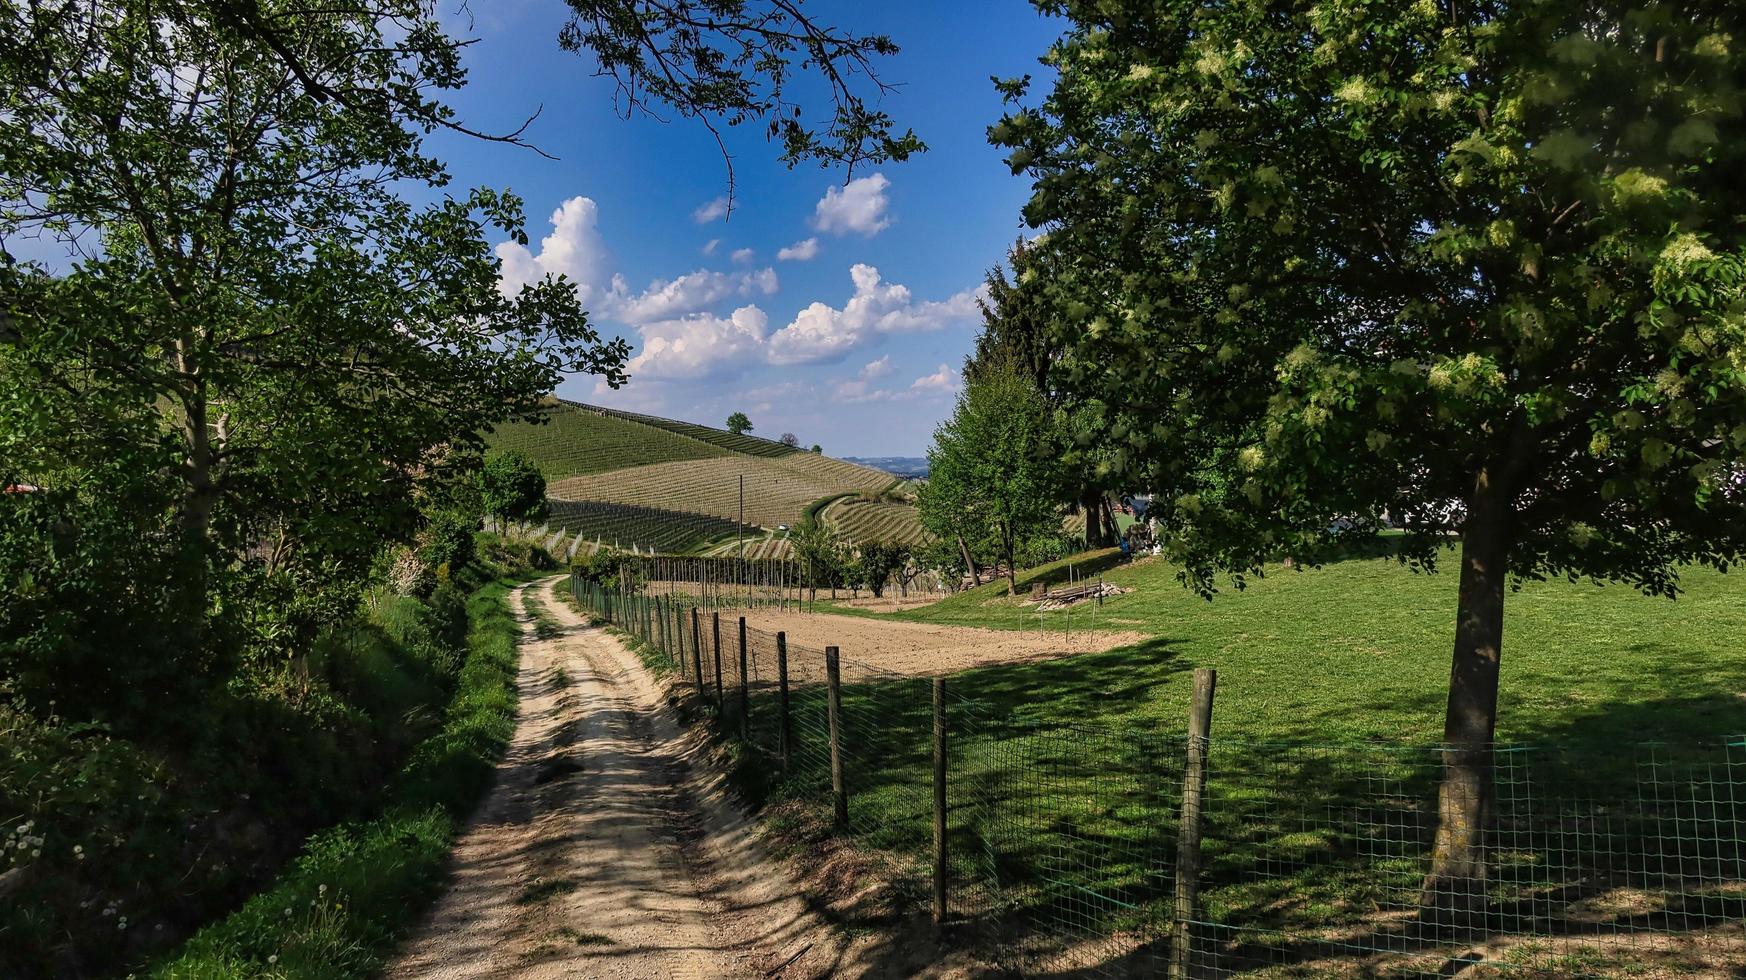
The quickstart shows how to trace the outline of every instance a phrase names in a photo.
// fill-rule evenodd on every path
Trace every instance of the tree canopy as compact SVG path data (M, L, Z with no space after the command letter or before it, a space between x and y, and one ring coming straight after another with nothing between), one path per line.
M1109 429L1115 459L1161 494L1154 508L1189 583L1210 593L1221 570L1240 582L1276 555L1312 562L1390 520L1407 526L1406 559L1430 567L1450 534L1462 540L1460 599L1446 739L1463 749L1446 778L1434 885L1481 874L1476 833L1487 797L1506 577L1589 576L1672 596L1682 562L1730 566L1746 551L1746 292L1746 185L1742 185L1746 9L1721 3L1538 3L1273 6L1064 2L1045 4L1072 24L1049 58L1059 75L1053 92L1030 104L1024 79L1002 84L1018 105L990 133L1036 181L1026 218L1043 228L1064 385L1080 399L1121 407L1133 421Z
M739 435L753 431L753 424L745 413L737 411L729 416L725 423L726 430L735 435Z
M1016 593L1016 557L1020 542L1058 522L1057 500L1064 478L1059 466L1060 444L1051 409L1021 370L1008 361L987 364L959 395L952 417L936 429L933 446L928 450L929 478L918 498L919 516L925 527L938 538L963 542L968 548L990 539L1007 570L1009 590Z
M526 521L543 517L546 510L546 480L536 464L521 452L505 451L488 456L480 475L481 502L486 514L507 520Z

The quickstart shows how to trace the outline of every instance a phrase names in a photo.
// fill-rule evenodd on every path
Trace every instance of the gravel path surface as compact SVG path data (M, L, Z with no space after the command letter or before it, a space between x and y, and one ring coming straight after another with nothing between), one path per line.
M615 639L582 624L575 612L550 598L549 581L523 586L509 596L523 629L519 723L491 793L455 849L451 886L389 976L422 978L671 977L756 977L749 949L721 927L720 908L682 846L693 822L679 784L684 761L675 733L657 733L646 716L648 693L633 681L641 673ZM522 594L530 589L565 629L558 637L539 639L522 609Z
M549 591L560 580L547 579L517 588L508 598L522 627L518 726L491 791L455 847L449 887L387 976L438 980L584 978L929 978L959 980L984 973L942 946L923 912L839 930L828 919L854 923L864 900L884 888L876 878L843 891L837 861L810 868L792 867L769 856L760 826L735 803L706 737L680 723L669 693L617 638L594 627ZM540 637L522 602L530 594L560 626L556 636Z

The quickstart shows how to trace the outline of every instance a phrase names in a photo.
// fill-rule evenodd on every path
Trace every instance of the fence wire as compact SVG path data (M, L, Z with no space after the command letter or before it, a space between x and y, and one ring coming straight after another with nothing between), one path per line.
M1498 745L1479 801L1470 875L1435 875L1441 789L1451 755L1441 746L1272 744L1213 736L1207 743L1201 844L1185 867L1178 853L1189 752L1182 732L1012 722L948 686L947 833L952 917L977 923L984 951L1019 973L1080 976L1301 977L1746 977L1746 735L1707 746L1620 746L1584 752ZM743 674L738 615L686 604L681 596L617 596L577 582L577 597L639 641L644 660L671 673L720 732L743 743L742 768L765 801L799 803L828 818L834 804L826 653L747 626ZM848 820L838 832L913 872L924 869L933 843L931 679L894 674L844 655L838 733ZM1176 907L1180 878L1197 868L1198 898L1184 915ZM784 753L780 660L787 660L787 749Z

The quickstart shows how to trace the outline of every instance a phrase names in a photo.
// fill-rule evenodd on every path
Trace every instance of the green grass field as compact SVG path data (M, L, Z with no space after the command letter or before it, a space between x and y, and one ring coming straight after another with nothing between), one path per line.
M1085 605L1044 616L1047 630L1099 627L1137 630L1153 636L1144 643L1103 654L979 671L963 676L962 689L1028 718L1182 726L1193 667L1214 667L1220 672L1214 731L1230 736L1277 740L1431 742L1440 739L1456 601L1455 553L1445 553L1444 571L1420 575L1388 559L1351 560L1308 571L1275 567L1240 592L1226 586L1210 603L1179 585L1174 567L1157 558L1119 566L1103 551L1020 574L1021 591L1037 576L1052 584L1066 580L1068 567L1132 590L1094 610ZM1625 586L1531 581L1507 597L1499 728L1500 741L1652 739L1671 741L1738 733L1746 724L1746 576L1693 568L1682 577L1685 593L1676 600L1647 597ZM1008 598L1002 581L961 593L921 609L881 616L922 622L1036 630L1034 608Z
M1107 551L1040 568L1020 578L1062 582L1070 569L1134 590L1096 610L1098 627L1139 630L1151 638L1110 652L968 671L947 679L955 720L950 822L960 872L970 880L1000 880L1007 898L1055 932L1083 937L1149 927L1166 899L1193 668L1217 668L1204 904L1226 964L1297 963L1396 948L1380 912L1414 908L1427 850L1455 606L1454 554L1438 574L1417 574L1389 560L1352 560L1313 570L1275 569L1208 602L1183 589L1169 564L1155 559L1119 566ZM1500 753L1497 784L1501 836L1492 886L1502 933L1528 936L1578 913L1569 896L1607 894L1626 906L1648 893L1697 911L1682 928L1703 928L1741 915L1737 828L1714 802L1746 796L1746 576L1690 570L1678 601L1645 597L1625 587L1559 582L1529 583L1508 598L1498 740L1520 746ZM848 763L853 832L867 846L923 856L928 848L929 713L921 686L897 681L844 688L845 717L869 719L855 729ZM904 614L862 614L945 624L1037 629L1037 613L1006 595L1001 581ZM817 755L773 795L816 804L829 773ZM1600 919L1605 928L1678 929L1673 920L1618 916ZM1046 616L1051 631L1091 627L1091 607ZM1605 952L1602 976L1640 966L1630 949ZM1320 939L1333 930L1357 937L1331 954Z

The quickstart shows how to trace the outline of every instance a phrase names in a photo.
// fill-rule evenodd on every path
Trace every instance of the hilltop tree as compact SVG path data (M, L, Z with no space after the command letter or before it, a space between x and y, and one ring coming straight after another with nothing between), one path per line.
M1436 842L1424 900L1481 900L1507 580L1555 576L1626 582L1650 594L1676 596L1681 563L1728 567L1746 553L1746 326L1745 126L1746 7L1715 3L1213 6L1176 1L1056 4L1073 22L1054 54L1058 86L1040 105L1011 112L990 134L1036 182L1026 217L1045 227L1065 385L1146 422L1120 434L1120 457L1160 493L1154 506L1190 584L1210 595L1221 569L1241 580L1281 553L1312 562L1354 537L1375 534L1385 513L1410 527L1405 560L1431 568L1447 535L1460 537L1460 571ZM1020 100L1025 81L1003 83Z
M799 441L798 436L791 432L783 432L778 441L783 445L792 448L799 448Z
M753 426L749 418L745 413L737 411L729 416L725 424L728 431L735 435L741 435L753 431Z
M1059 464L1060 444L1049 405L1015 365L987 364L960 394L952 417L938 427L928 455L930 475L918 498L919 517L926 528L937 537L965 542L991 540L1007 568L1009 592L1016 594L1016 551L1019 543L1053 524L1057 520L1056 501L1063 479Z
M486 514L506 520L527 521L540 519L545 516L547 482L537 465L524 454L512 450L492 454L488 457L480 474L480 498Z
M814 443L810 448L810 452L814 454L822 454L822 445Z

